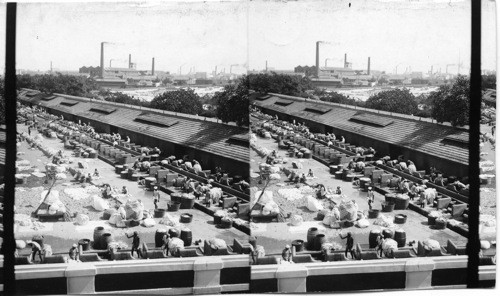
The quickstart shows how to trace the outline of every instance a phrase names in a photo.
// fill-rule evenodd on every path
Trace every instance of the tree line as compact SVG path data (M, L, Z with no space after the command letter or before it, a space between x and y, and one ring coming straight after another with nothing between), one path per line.
M169 111L217 118L224 122L234 122L240 126L249 126L248 110L250 90L262 93L276 93L374 109L423 117L432 118L439 122L450 122L455 126L467 125L469 121L469 94L470 82L466 76L458 76L453 83L440 86L438 90L426 95L415 96L407 89L393 89L379 92L371 96L365 101L358 100L336 92L328 92L314 86L309 78L296 75L279 74L273 72L245 75L241 77L234 83L225 86L222 91L216 93L212 96L201 97L191 89L180 89L162 93L149 102L138 99L129 95L100 88L92 78L59 74L55 75L18 75L17 87L36 89L46 93L60 93L77 96L99 98L113 102L135 105ZM483 80L483 88L496 88L496 75L484 75ZM4 121L3 102L3 80L2 82L0 109L0 120ZM209 108L203 108L204 103Z
M469 124L470 93L470 82L468 77L460 75L450 84L441 85L436 91L432 92L428 95L423 95L415 96L406 88L399 88L379 92L371 96L365 101L358 100L336 92L328 92L313 86L308 77L291 76L273 73L269 74L255 74L249 75L249 88L262 93L278 93L288 95L303 97L336 103L356 106L385 111L435 119L438 123L449 122L454 126L461 126ZM485 75L482 77L483 85L483 89L488 88L496 88L496 75Z
M26 74L17 76L17 87L35 89L47 94L52 93L60 93L70 95L99 99L112 102L134 105L162 110L208 117L214 117L219 119L223 122L234 122L240 126L248 126L248 96L245 95L248 91L246 84L239 81L234 85L229 85L225 87L223 91L216 93L213 97L207 96L200 97L193 89L180 89L173 91L168 91L154 97L152 101L148 102L120 92L113 92L108 89L100 88L94 79L81 76L64 75L58 72L56 75L30 75ZM204 109L202 104L206 104L208 108Z

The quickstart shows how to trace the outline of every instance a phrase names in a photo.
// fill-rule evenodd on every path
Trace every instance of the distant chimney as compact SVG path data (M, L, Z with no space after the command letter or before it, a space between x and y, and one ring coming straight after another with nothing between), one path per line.
M101 72L101 78L104 78L104 42L101 42L101 59L100 64L101 70L100 68Z
M155 75L155 59L153 56L152 61L152 74L150 75Z
M431 75L433 72L433 64L431 67Z
M347 58L347 54L345 52L344 61L344 68L348 68Z
M132 68L131 55L130 53L129 55L129 69L131 69Z
M268 70L268 62L266 59L265 68L266 73Z
M320 41L317 41L316 44L316 75L319 79L320 72L319 65L320 67L319 62L319 47Z
M370 75L370 57L368 57L368 64L367 71L367 75Z
M50 63L50 71L52 74L53 69L52 64L52 60Z

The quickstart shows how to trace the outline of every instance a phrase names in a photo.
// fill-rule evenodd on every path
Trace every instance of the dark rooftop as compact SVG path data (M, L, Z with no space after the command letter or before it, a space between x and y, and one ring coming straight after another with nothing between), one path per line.
M448 136L459 135L460 139L467 138L468 130L435 123L428 122L412 116L383 114L389 113L370 109L349 107L335 104L276 94L272 94L267 99L258 99L254 101L255 105L271 110L323 124L370 138L401 146L410 149L423 152L438 157L464 164L468 164L469 149L463 145L457 145L450 141L442 141ZM281 106L274 103L283 99L295 101L287 106Z
M233 125L218 123L211 119L190 115L158 110L94 100L58 94L54 94L55 98L49 101L42 100L25 96L26 90L22 90L18 95L18 99L52 109L115 126L135 132L147 134L153 137L169 142L208 152L212 154L244 162L249 162L249 154L248 147L228 140L232 137L242 135L248 137L248 130ZM62 102L67 102L68 100L80 102L73 106L61 105Z

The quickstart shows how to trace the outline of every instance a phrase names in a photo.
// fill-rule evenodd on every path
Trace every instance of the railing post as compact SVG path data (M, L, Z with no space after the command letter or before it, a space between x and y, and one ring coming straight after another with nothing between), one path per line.
M288 265L280 265L276 273L276 277L278 281L278 292L283 293L303 293L307 292L306 280L308 275L308 271L307 267L296 264L298 265L292 264Z
M220 258L215 257L211 258L203 258L197 259L194 263L194 279L193 294L212 294L221 293L222 289L220 283L220 278L221 270L224 264Z
M95 294L95 281L96 269L94 265L90 263L81 263L77 264L69 264L65 272L65 276L67 280L67 294Z
M406 277L406 283L405 288L406 290L425 289L430 289L432 285L432 272L435 268L435 264L432 259L424 258L415 258L412 260L407 260L405 267Z

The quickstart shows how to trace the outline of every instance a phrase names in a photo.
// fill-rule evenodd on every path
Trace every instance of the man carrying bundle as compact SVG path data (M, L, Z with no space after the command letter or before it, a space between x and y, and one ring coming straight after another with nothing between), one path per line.
M348 232L346 236L342 236L342 230L339 234L340 238L343 239L347 239L346 246L345 255L347 259L347 257L348 251L351 255L351 258L355 259L354 258L354 249L353 251L354 241L351 232Z
M137 252L138 258L142 258L142 250L139 248L140 244L140 238L137 231L134 231L133 235L131 236L130 236L127 234L126 233L127 238L133 238L132 248L131 250L131 254L133 257L135 251Z

